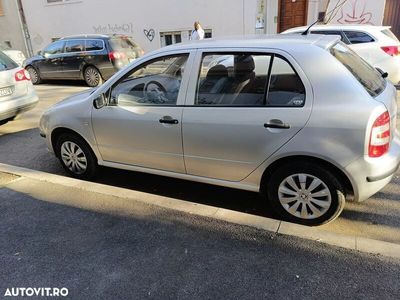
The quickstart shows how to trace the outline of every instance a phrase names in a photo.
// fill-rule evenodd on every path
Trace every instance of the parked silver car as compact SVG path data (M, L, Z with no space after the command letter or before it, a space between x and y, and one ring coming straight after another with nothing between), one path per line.
M400 162L400 141L396 129L396 92L394 87L336 37L319 35L301 36L280 35L267 38L232 40L208 40L166 47L142 57L115 75L101 87L71 97L57 104L44 113L40 122L40 132L67 172L78 179L94 176L98 165L157 174L264 193L274 208L284 219L308 225L322 224L336 218L342 210L346 200L362 201L374 194L390 181Z
M19 114L33 108L38 102L38 97L30 80L30 77L28 72L19 66L5 54L0 50L0 125L5 123L14 118Z

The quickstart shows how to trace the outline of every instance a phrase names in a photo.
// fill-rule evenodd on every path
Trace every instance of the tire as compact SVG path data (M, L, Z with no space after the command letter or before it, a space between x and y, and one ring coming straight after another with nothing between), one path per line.
M321 225L332 221L339 216L343 209L345 204L345 199L344 190L342 186L335 176L329 171L314 163L298 162L297 163L285 164L274 171L267 183L267 196L274 211L286 221L312 226Z
M32 84L36 85L41 83L41 80L39 72L32 66L27 66L26 69L30 75L32 83Z
M96 87L102 84L103 82L103 80L101 74L98 70L98 69L93 66L89 66L85 68L83 75L85 81L88 86L92 87Z
M66 133L61 135L58 139L56 143L56 153L63 167L67 173L73 177L80 179L90 179L94 177L98 168L97 160L89 145L80 137L74 134Z

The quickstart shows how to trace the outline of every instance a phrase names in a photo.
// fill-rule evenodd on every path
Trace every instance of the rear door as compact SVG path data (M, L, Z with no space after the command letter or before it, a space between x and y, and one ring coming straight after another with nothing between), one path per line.
M81 39L73 39L71 40L67 40L65 44L65 52L63 60L63 77L69 79L78 79L82 78L81 76L81 72L84 64L86 52L85 54L85 40Z
M44 58L35 65L39 67L41 78L45 79L53 79L62 78L63 67L62 63L63 61L64 41L60 40L55 42L51 44L43 50L43 54Z
M312 91L304 75L297 64L292 60L279 53L257 52L253 50L245 51L223 51L219 50L215 52L199 52L196 59L197 69L193 68L186 104L183 115L183 140L185 163L186 169L188 174L231 181L240 181L246 177L305 126L310 114L312 105Z

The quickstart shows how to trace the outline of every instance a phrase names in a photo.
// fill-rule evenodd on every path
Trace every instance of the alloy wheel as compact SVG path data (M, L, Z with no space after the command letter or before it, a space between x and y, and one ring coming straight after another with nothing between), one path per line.
M280 183L278 190L278 198L283 208L290 214L298 218L305 219L315 219L325 214L332 204L332 198L331 193L326 183L324 183L321 179L309 174L299 173L301 174L294 174L287 177Z
M87 160L85 155L83 151L78 145L73 142L69 141L65 141L61 146L61 158L66 167L72 172L76 174L82 174L86 171L87 167Z
M91 67L88 67L85 72L85 80L87 83L89 85L93 87L96 86L98 86L100 82L100 76L99 72L95 69Z

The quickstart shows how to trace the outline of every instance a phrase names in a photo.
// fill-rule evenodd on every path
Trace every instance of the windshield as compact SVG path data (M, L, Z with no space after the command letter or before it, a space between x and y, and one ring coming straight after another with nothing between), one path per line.
M8 70L13 69L17 67L18 67L18 65L6 55L2 52L0 50L0 71Z
M371 96L375 97L381 93L384 89L386 85L386 81L379 72L366 62L354 52L344 44L340 42L331 48L331 54L340 61L354 76L364 87Z

